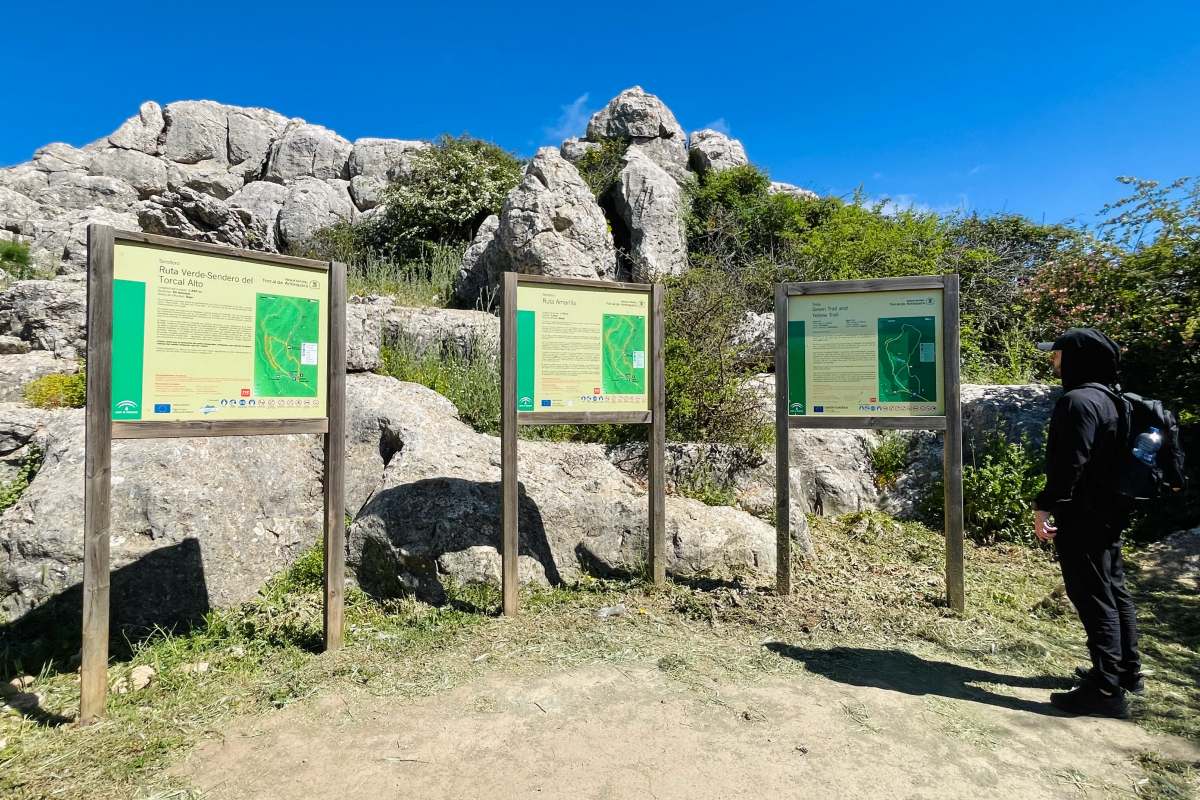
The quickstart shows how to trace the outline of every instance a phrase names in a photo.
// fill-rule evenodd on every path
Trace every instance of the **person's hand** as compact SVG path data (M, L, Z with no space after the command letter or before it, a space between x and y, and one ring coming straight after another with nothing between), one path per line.
M1044 542L1049 542L1054 539L1058 530L1056 526L1050 524L1048 512L1040 510L1035 510L1035 518L1034 531L1037 538Z

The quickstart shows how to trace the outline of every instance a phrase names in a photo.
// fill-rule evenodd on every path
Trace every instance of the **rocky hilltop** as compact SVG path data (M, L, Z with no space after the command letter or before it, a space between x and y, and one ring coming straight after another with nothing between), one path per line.
M26 243L45 279L9 281L0 293L0 483L40 457L41 466L18 501L0 515L0 622L78 609L82 561L83 411L40 410L23 403L24 385L41 374L75 371L85 350L85 230L90 222L243 248L280 252L302 247L323 227L379 214L381 189L406 173L427 142L379 138L350 141L321 126L261 109L187 100L162 106L148 101L114 133L81 148L54 143L38 150L31 161L0 171L0 236ZM389 298L352 298L348 313L348 433L347 513L352 517L347 553L352 577L373 594L413 593L437 601L444 579L498 581L499 443L463 424L454 405L429 389L378 375L381 343L401 334L429 353L497 348L498 320L485 312L402 307ZM167 622L244 600L318 538L320 528L319 453L316 436L122 441L114 445L112 543L114 620L135 625ZM685 133L663 102L636 86L623 92L592 118L585 136L537 152L498 214L485 219L463 259L455 297L468 307L505 271L612 279L677 274L688 268L682 212L685 186L697 174L747 163L743 144L714 130ZM630 574L639 571L646 545L644 454L639 448L532 442L521 445L521 579L552 584L593 574ZM712 507L678 495L668 499L668 573L678 577L721 576L768 582L774 569L772 457L713 445L670 444L669 485L675 487L701 471L731 488L732 506ZM807 548L805 513L912 505L903 488L889 493L875 487L869 462L875 433L793 432L793 532ZM968 432L1004 426L1036 435L1051 395L1044 387L966 390ZM596 199L573 164L612 136L629 141L616 181L606 195ZM770 320L748 319L744 335L770 351ZM912 470L932 469L931 440L921 440L913 451ZM746 390L770 392L770 375ZM776 183L771 191L804 193L798 187Z

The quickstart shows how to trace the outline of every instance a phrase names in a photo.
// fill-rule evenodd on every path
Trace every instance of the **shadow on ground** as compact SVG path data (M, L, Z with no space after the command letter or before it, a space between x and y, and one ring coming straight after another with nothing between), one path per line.
M826 649L808 649L772 641L765 646L776 654L802 662L808 671L847 685L878 688L913 695L930 695L982 703L1009 709L1053 716L1062 715L1047 702L1032 701L990 691L974 684L995 684L1017 688L1029 688L1049 690L1063 688L1063 679L1051 676L1028 677L1003 674L947 662L928 660L902 650L837 647Z

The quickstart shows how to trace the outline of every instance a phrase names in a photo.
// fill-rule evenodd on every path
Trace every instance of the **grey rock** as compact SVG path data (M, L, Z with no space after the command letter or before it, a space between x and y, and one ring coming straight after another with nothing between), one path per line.
M349 188L350 195L358 210L367 211L379 207L383 200L383 192L387 185L386 181L379 178L362 175L355 175L350 179Z
M379 179L385 182L407 176L411 172L413 159L416 153L431 147L429 142L378 138L360 138L354 142L349 158L348 167L350 177L360 176Z
M621 138L629 140L632 148L641 150L675 179L681 181L686 180L688 158L686 140L682 129L672 113L660 99L636 86L623 91L592 117L588 125L585 139L595 142L605 138Z
M259 180L262 176L271 144L287 125L288 120L276 112L260 108L227 107L227 159L230 171L240 176L247 182Z
M115 178L125 182L136 190L138 197L144 199L166 190L168 183L168 171L166 162L138 150L117 148L113 147L100 151L90 161L89 174Z
M27 230L23 223L37 217L48 215L50 211L24 194L0 184L0 226L17 229L23 232Z
M281 184L268 181L254 181L245 185L228 198L227 205L232 209L240 209L249 213L251 217L249 228L252 238L252 246L257 249L275 252L280 250L281 244L278 234L278 219L289 195L289 189Z
M768 191L771 194L790 194L800 198L814 200L819 199L819 195L812 191L784 182L773 181L769 184Z
M444 357L470 357L476 355L498 356L500 319L487 312L469 310L391 306L382 317L382 331L385 342L404 341L414 352L434 354Z
M86 286L82 281L59 280L33 280L14 283L0 294L0 334L11 336L28 343L32 349L45 351L62 359L80 359L85 353Z
M47 173L64 172L86 172L93 156L93 152L73 147L63 143L51 143L35 151L32 165L36 170Z
M54 373L72 373L76 371L75 362L57 358L53 354L40 350L18 354L8 354L0 358L0 402L23 401L25 388L32 380Z
M385 469L381 488L360 512L349 533L349 566L362 587L383 596L409 591L431 599L441 598L440 568L456 561L442 556L476 547L497 548L499 521L499 444L496 438L475 433L457 419L425 408L441 399L424 388L378 376L363 376L378 384L378 393L405 407L407 413L387 419L392 455ZM600 446L523 442L520 511L521 552L535 559L542 569L529 571L551 583L574 581L586 571L603 574L632 574L645 562L647 501L643 490L608 461ZM678 576L746 574L764 580L774 571L774 531L763 522L733 508L711 508L691 499L672 497L667 502L668 573Z
M165 192L139 204L137 211L138 225L146 232L242 248L250 247L255 237L250 233L252 218L245 210L232 208L216 198L181 185L177 190Z
M358 297L352 297L346 308L346 368L348 372L362 372L378 369L382 364L380 353L384 311L375 304Z
M120 128L108 137L109 143L114 147L154 155L158 153L158 139L165 125L164 115L160 106L152 101L147 101L140 106L138 115L130 118L123 123Z
M274 436L253 438L225 437L114 442L112 456L112 613L114 626L164 624L218 607L228 607L252 598L260 585L316 540L321 529L320 451L314 436ZM13 620L45 605L29 618L29 625L49 624L56 613L78 611L78 586L82 578L84 429L82 409L51 414L36 437L45 454L45 463L16 505L0 516L0 612Z
M565 140L560 146L560 155L566 160L576 165L587 153L602 146L599 143L587 141L574 137Z
M630 232L631 244L629 256L632 262L633 280L647 283L659 276L682 274L687 268L687 242L684 221L686 199L678 183L643 152L631 147L624 157L624 165L617 184L612 191L617 212Z
M500 216L497 234L514 270L529 274L569 277L612 279L616 271L616 254L604 214L576 169L553 148L540 149L526 168L522 181L507 197Z
M179 164L171 163L167 172L167 189L177 192L182 188L190 189L223 200L227 199L241 188L244 183L242 176L236 172L230 172L228 165L221 161L210 160L198 162L194 164Z
M288 186L288 194L278 218L278 230L281 248L299 248L310 243L317 232L339 222L350 222L354 219L355 209L347 190L348 184L344 181L336 183L323 181L315 178L302 178Z
M54 221L39 231L35 246L42 252L52 254L57 273L63 275L82 275L86 270L86 246L88 225L93 223L107 225L118 230L137 230L139 225L133 209L119 211L98 207L84 211L72 213L62 219ZM55 247L56 252L46 250Z
M745 165L749 163L745 150L741 142L715 130L705 129L691 133L689 141L689 162L692 168L698 172L719 171L733 167Z
M322 179L349 179L348 162L353 146L339 135L321 126L297 121L290 122L271 146L264 179L283 183L306 177Z
M214 102L206 101L181 101L168 104L163 110L164 122L160 153L166 159L177 163L192 164L209 160L228 162L228 117L226 107Z
M490 309L494 305L501 273L511 269L511 263L498 234L501 219L496 215L491 215L484 220L464 254L461 267L456 281L453 300L458 307Z
M664 471L667 493L690 496L700 493L727 495L733 506L766 521L772 520L775 512L775 474L773 454L765 454L754 449L723 444L668 442L665 447L665 462ZM791 491L790 504L791 532L800 552L811 553L812 549L806 514L811 510L801 474L793 472L790 476ZM621 470L643 484L647 481L647 448L643 443L610 447L607 456Z
M775 342L775 320L773 314L765 313L746 312L744 319L732 332L731 345L739 355L740 360L745 364L758 365L764 368L772 368Z
M127 211L138 201L138 193L131 185L120 179L101 175L89 175L79 172L62 171L50 174L46 188L34 194L30 198L41 204L61 209L86 210L99 206L118 211Z
M30 352L31 348L29 343L17 337L10 335L0 335L0 355L18 355Z

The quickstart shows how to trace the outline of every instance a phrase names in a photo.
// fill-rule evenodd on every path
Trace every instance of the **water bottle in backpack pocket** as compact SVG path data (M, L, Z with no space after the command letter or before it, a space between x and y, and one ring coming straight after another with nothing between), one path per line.
M1164 407L1160 401L1099 384L1087 384L1105 391L1115 401L1121 419L1120 436L1125 445L1124 454L1119 460L1116 490L1120 495L1133 500L1144 500L1170 495L1183 489L1185 485L1184 454L1180 441L1179 425L1175 414Z

